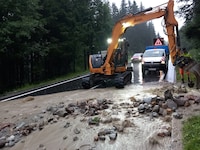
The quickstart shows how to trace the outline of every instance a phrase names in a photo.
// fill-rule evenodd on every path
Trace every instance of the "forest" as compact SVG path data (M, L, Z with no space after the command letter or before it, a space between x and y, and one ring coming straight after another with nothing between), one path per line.
M121 18L130 13L133 14L145 9L142 4L138 5L135 1L129 1L122 0L120 9L115 4L111 4L107 1L97 0L43 0L12 0L6 1L0 0L0 28L0 67L1 71L0 76L0 95L4 92L24 85L37 83L46 80L69 74L74 72L83 71L88 69L88 56L102 50L106 50L108 45L106 40L111 36L113 24ZM178 0L179 2L184 4L177 13L183 18L185 19L185 25L180 29L181 37L181 42L184 47L188 48L196 60L199 60L200 56L199 52L200 28L199 24L200 20L199 14L200 10L199 1L195 0ZM131 55L136 52L142 52L146 45L153 45L153 38L159 37L159 34L155 33L154 24L150 21L135 26L135 27L129 29L124 35L130 43L129 54Z

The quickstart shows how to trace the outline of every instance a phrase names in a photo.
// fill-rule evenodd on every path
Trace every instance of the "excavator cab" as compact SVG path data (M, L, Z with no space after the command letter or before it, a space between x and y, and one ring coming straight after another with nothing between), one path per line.
M113 59L113 63L115 66L115 68L118 67L126 66L128 62L128 48L129 44L128 44L127 40L123 39L121 40L120 38L119 44L117 49L116 47L113 57L114 57ZM100 52L97 54L90 55L90 57L92 68L100 68L104 63L106 59L107 55L105 55Z
M116 49L114 53L114 57L113 62L114 60L115 69L118 67L126 67L128 63L128 50L129 44L127 40L125 39L120 39L119 45L117 49Z
M111 63L114 67L114 74L110 76L97 73L95 74L91 74L90 77L84 78L82 81L82 86L87 89L92 87L92 86L100 84L104 86L105 87L113 85L119 88L121 88L125 85L124 84L123 82L122 85L118 84L115 83L119 81L116 79L120 76L119 75L118 73L123 71L123 70L127 69L128 61L128 50L129 44L127 40L123 38L119 40L118 46L114 51L113 58ZM105 62L107 55L100 53L96 54L90 55L90 65L92 66L93 70L100 68ZM131 76L129 76L129 78L133 77ZM128 79L130 80L132 79Z

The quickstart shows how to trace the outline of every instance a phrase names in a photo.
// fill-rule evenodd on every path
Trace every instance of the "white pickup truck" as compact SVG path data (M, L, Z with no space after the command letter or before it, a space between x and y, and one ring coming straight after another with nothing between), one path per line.
M142 63L142 70L143 76L145 76L147 71L164 71L162 72L166 73L168 69L169 52L168 46L164 45L160 45L158 46L147 46L143 54Z

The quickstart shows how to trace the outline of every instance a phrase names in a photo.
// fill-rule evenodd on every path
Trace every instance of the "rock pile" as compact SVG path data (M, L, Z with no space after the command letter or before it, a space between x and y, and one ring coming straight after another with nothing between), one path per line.
M61 102L55 105L47 106L46 110L43 110L39 113L19 121L12 123L0 123L0 148L13 146L23 138L21 137L27 136L33 132L37 130L43 130L44 127L49 124L53 124L58 122L60 118L68 119L70 117L75 119L77 115L81 115L84 119L80 121L87 121L89 126L99 126L102 124L108 124L109 127L105 127L97 132L94 136L94 141L105 141L106 137L113 141L117 139L119 133L123 132L125 128L134 127L135 125L132 120L129 120L130 117L136 117L140 115L147 115L152 119L162 117L164 121L171 121L171 117L174 117L178 119L182 119L182 114L177 113L177 109L180 107L188 107L193 104L200 104L200 97L193 95L187 95L181 94L174 96L173 94L173 90L169 89L164 91L164 96L153 96L138 98L136 96L130 97L129 101L117 103L113 100L103 99L94 99L71 103L67 105L63 102ZM161 137L167 136L171 136L171 129L164 127L155 134ZM120 111L121 113L124 109L125 120L117 116ZM63 128L68 128L72 126L71 122L66 122ZM81 131L79 128L74 129L74 134L77 135L81 133ZM149 138L149 143L155 144L155 140L153 136ZM76 141L79 139L76 135L73 140ZM63 139L64 140L68 139L66 135Z

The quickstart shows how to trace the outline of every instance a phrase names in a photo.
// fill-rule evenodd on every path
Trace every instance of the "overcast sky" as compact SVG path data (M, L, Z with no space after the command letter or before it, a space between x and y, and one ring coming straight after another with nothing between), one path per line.
M168 2L168 0L135 0L138 6L139 4L139 7L142 1L143 6L146 8L152 7L156 7L157 6ZM156 32L157 35L158 31L160 35L166 39L164 40L167 40L167 36L164 34L162 25L160 24L163 23L163 18L158 18L160 19L155 19L151 21L153 22ZM118 7L119 8L121 4L121 0L109 0L110 4L115 3ZM177 17L176 18L179 24L179 28L181 27L183 23L182 23L183 21ZM177 1L174 1L175 8L173 9L175 10L177 9L177 5L179 5L175 2ZM128 0L125 1L128 2ZM133 0L131 0L132 3Z

